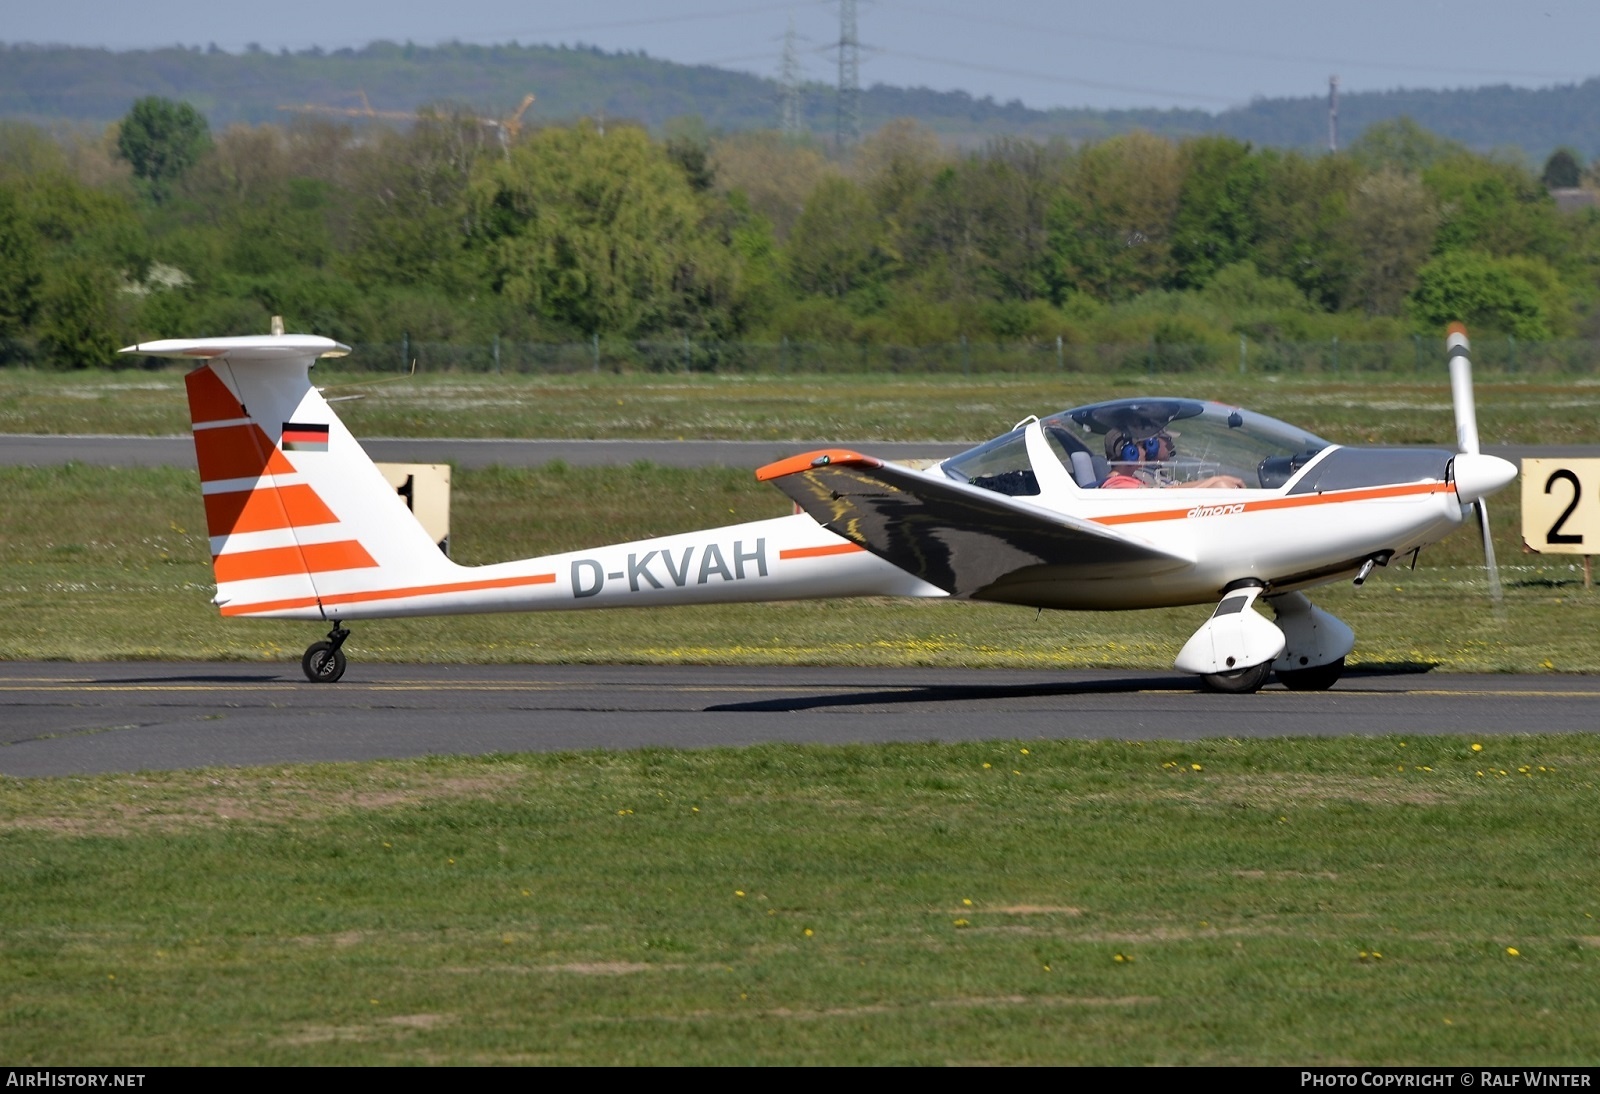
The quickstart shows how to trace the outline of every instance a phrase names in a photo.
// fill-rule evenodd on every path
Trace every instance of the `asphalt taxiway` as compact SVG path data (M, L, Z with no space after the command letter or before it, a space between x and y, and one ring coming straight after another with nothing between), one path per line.
M735 747L767 742L859 743L1082 738L1164 740L1234 737L1600 732L1600 678L1570 676L1447 675L1406 671L1352 672L1326 693L1292 693L1273 685L1249 697L1203 693L1192 677L1150 672L663 666L462 666L353 663L344 681L331 685L306 683L297 665L252 663L13 663L0 663L0 775L33 776L552 750Z

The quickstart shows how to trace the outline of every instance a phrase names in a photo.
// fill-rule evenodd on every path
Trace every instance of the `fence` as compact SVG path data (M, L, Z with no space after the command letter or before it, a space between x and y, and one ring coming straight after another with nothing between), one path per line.
M1444 366L1443 337L1376 342L1345 342L1217 341L1201 343L1077 344L1065 340L1003 343L968 341L918 347L781 340L773 343L693 340L633 341L598 339L577 343L530 343L496 339L480 344L418 342L404 336L390 342L354 344L352 353L337 364L340 371L401 372L414 360L426 371L523 374L650 373L782 375L871 374L969 375L1074 373L1087 375L1268 374L1338 377L1433 375ZM1474 367L1487 375L1600 376L1600 340L1523 341L1503 337L1473 339ZM0 363L42 366L44 362L13 341ZM119 365L165 367L160 359L123 359Z
M1286 342L1239 339L1237 343L1166 343L1085 345L1066 342L959 342L917 347L787 341L772 343L682 340L641 342L595 340L585 343L550 344L497 341L482 345L439 344L401 339L392 343L360 343L340 364L341 370L401 371L413 360L429 371L571 374L575 373L840 374L913 374L966 375L1071 373L1101 375L1223 373L1341 376L1434 374L1445 366L1443 339L1416 338L1381 342ZM1507 375L1600 376L1600 340L1519 341L1513 338L1478 338L1472 342L1474 366L1482 373Z

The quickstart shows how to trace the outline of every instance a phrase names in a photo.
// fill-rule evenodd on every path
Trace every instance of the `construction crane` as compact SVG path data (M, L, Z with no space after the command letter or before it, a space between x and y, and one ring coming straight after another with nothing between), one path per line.
M357 93L361 103L360 107L340 107L315 104L282 105L277 108L283 111L380 120L417 121L417 112L378 110L372 107L363 89ZM502 118L473 117L478 123L497 132L502 149L508 153L510 145L520 133L523 116L537 97L530 92L522 100L516 109Z
M360 90L358 94L361 103L361 107L338 107L315 104L281 105L277 108L282 111L362 118L373 120L384 119L392 120L415 121L416 112L380 111L373 108L364 91Z

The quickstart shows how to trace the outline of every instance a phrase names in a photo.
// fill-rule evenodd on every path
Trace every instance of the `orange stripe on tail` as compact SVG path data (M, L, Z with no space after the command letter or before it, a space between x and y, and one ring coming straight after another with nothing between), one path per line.
M254 479L266 474L293 474L295 469L258 426L254 422L195 431L194 440L201 482L234 479Z
M215 575L219 583L373 567L378 564L357 541L346 541L227 553L217 556L214 560Z
M338 519L309 485L295 484L276 488L262 487L252 490L209 494L204 497L208 535L218 536L338 523Z
M192 423L197 424L236 419L246 417L245 409L208 364L186 374L185 378Z

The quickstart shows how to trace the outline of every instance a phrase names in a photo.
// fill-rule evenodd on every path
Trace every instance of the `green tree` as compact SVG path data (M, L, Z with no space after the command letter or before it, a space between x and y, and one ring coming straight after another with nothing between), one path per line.
M1403 172L1420 173L1446 160L1465 154L1467 148L1458 142L1432 134L1407 116L1373 123L1349 146L1348 155L1358 163L1372 171L1387 167Z
M1266 178L1259 205L1260 231L1253 260L1262 274L1289 279L1323 310L1338 311L1347 305L1357 264L1348 227L1352 194L1363 171L1349 157L1288 154L1265 158Z
M1500 258L1481 252L1448 252L1433 259L1418 272L1417 286L1409 301L1412 316L1433 334L1451 322L1464 321L1469 327L1534 340L1549 339L1564 322L1564 286L1549 265L1536 258Z
M386 131L379 139L351 152L348 186L354 197L347 216L348 264L357 281L365 285L425 286L453 297L468 297L477 285L466 247L469 233L468 190L474 168L490 157L504 157L481 123L469 115L425 112L407 132Z
M826 177L812 193L791 234L786 252L789 281L801 295L817 295L837 300L877 298L893 271L895 262L884 221L865 190L850 180L839 177Z
M1183 179L1172 227L1172 258L1175 266L1173 283L1178 289L1203 287L1219 269L1252 258L1261 232L1261 201L1266 175L1262 156L1252 154L1250 145L1225 136L1197 138L1181 146Z
M1577 153L1572 148L1562 147L1555 150L1546 161L1540 180L1548 189L1567 189L1579 187L1582 181L1583 166Z
M508 157L483 161L474 172L469 194L474 246L479 249L495 290L511 302L569 330L636 337L675 331L717 335L732 334L739 290L739 262L734 250L706 230L708 211L678 165L640 129L615 125L602 134L588 123L572 127L549 127L511 149Z
M135 175L144 181L153 199L159 203L166 200L174 183L197 162L210 143L209 129L204 118L189 104L152 96L138 99L120 124L117 141L118 155L129 162Z
M1168 282L1172 274L1171 232L1182 183L1178 150L1168 141L1146 133L1137 132L1085 148L1068 168L1066 188L1056 197L1047 215L1048 275L1053 299L1060 305L1072 292L1083 292L1105 301L1125 300Z
M39 339L52 363L58 367L79 368L109 365L114 361L118 344L112 333L116 327L112 304L116 289L109 272L103 267L83 261L72 261L53 267L46 279L41 296L38 330Z
M39 239L31 223L26 219L20 203L10 186L0 182L0 339L19 338L31 325L38 307L38 298L43 278Z
M1454 250L1481 250L1496 256L1539 255L1559 266L1564 260L1565 241L1556 205L1543 184L1520 165L1464 154L1439 162L1423 174L1423 180L1433 192L1444 215L1435 247L1437 253Z
M1351 196L1347 236L1357 263L1351 286L1351 305L1364 309L1370 315L1399 316L1405 300L1416 284L1418 271L1433 248L1441 217L1432 193L1414 176L1387 165L1359 182Z

